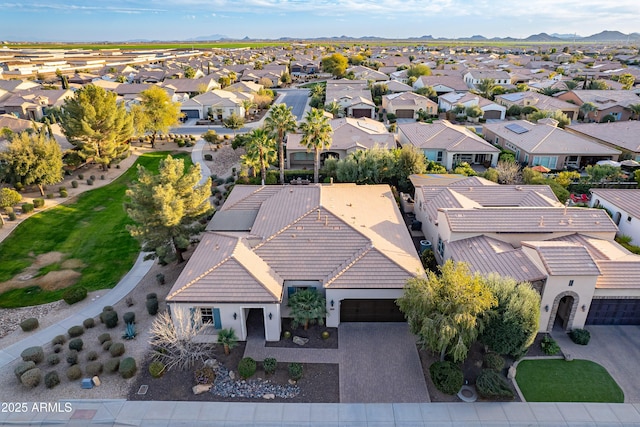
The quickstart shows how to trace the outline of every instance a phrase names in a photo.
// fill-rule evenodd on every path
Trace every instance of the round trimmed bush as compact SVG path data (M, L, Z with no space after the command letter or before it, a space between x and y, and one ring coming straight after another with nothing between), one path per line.
M92 350L88 352L86 357L87 361L95 361L99 356L97 352L93 350Z
M90 329L94 327L95 325L95 320L92 318L88 318L83 321L83 327L86 329Z
M135 375L137 368L136 364L135 359L131 357L128 357L121 360L118 370L123 379L127 379L132 377Z
M82 377L82 373L81 369L79 365L75 364L67 369L66 374L67 377L70 381L74 381L79 379Z
M46 360L47 364L52 366L56 365L60 362L60 358L59 355L54 353L47 356Z
M24 332L28 332L36 329L39 325L38 319L36 318L28 318L24 320L19 324L21 328Z
M580 345L586 345L589 343L590 339L590 333L588 330L584 329L573 329L569 334L570 337L573 342Z
M65 189L61 190L59 192L61 198L65 198L68 197L68 191Z
M148 314L153 316L157 314L158 310L158 300L156 299L149 299L145 302L148 313Z
M78 354L77 350L71 350L67 352L66 356L66 360L69 365L74 365L78 363Z
M123 343L117 342L115 343L114 343L110 346L109 351L112 357L116 357L120 356L125 353L125 347Z
M429 369L432 380L437 389L446 394L454 395L460 390L464 382L463 373L459 366L449 361L439 361L432 364Z
M560 347L557 343L551 336L547 335L545 335L541 341L541 347L543 351L546 355L554 355L560 352Z
M104 334L100 334L98 338L99 343L102 344L107 341L111 341L111 337L109 333L102 333Z
M146 300L155 299L157 299L157 294L152 292L153 293L148 293L146 296Z
M496 353L486 353L483 358L483 363L485 368L500 371L504 368L505 360L501 356Z
M80 173L82 174L78 174L78 179L83 180L84 178L84 174Z
M165 368L164 364L161 362L156 360L151 362L148 369L150 374L153 378L159 378L164 374Z
M263 362L263 367L266 374L271 374L275 373L277 366L277 360L274 358L265 358Z
M14 370L14 372L19 382L20 380L22 375L26 372L36 367L36 364L32 361L23 361L18 364Z
M495 370L486 369L477 377L476 384L476 388L480 396L488 398L493 398L497 397L506 398L513 398L514 395L508 382L504 377Z
M60 384L60 380L57 371L50 371L45 375L44 379L45 387L49 389L53 388L59 384Z
M21 208L23 213L29 213L33 212L34 208L34 205L31 203L24 203Z
M303 372L303 368L301 364L296 362L289 363L288 368L288 370L290 379L296 381L302 378Z
M68 329L68 334L70 338L74 338L83 335L84 331L84 327L79 325L75 325Z
M63 347L61 344L57 344L53 346L53 352L56 353L60 353L62 351Z
M81 286L77 287L69 288L63 293L62 298L67 304L71 305L80 301L87 297L87 289Z
M134 323L135 321L135 313L133 312L125 312L123 316L123 321L126 323Z
M78 188L79 185L78 182L79 181L73 180L72 179L71 184L73 188Z
M115 311L114 310L113 306L108 305L103 307L103 312L111 311Z
M42 380L42 371L38 368L34 368L27 371L21 376L20 380L22 384L30 388L33 388L40 384Z
M117 312L113 311L108 311L102 313L103 320L106 327L110 329L115 328L118 324L118 317Z
M88 184L86 185L92 186L94 184L94 180L90 179L87 179L86 183Z
M92 361L87 364L85 369L86 375L91 377L96 376L101 374L103 370L103 364L99 362L95 361Z
M44 352L42 346L33 346L23 350L21 354L21 358L25 361L33 361L36 365L44 360Z
M42 208L45 204L45 203L44 199L40 198L36 198L34 199L33 200L33 204L35 208Z
M104 371L108 373L113 373L118 371L120 362L120 358L112 358L105 362L104 367Z
M75 338L69 341L69 349L71 350L75 350L79 352L82 350L83 346L83 340L80 338Z
M238 365L238 372L240 376L244 379L246 379L254 375L256 371L257 365L255 359L248 357L244 357L246 358L241 359Z
M110 339L109 341L105 341L102 345L103 350L108 351L113 343Z
M52 341L52 345L61 345L65 343L66 341L66 336L64 335L57 335Z

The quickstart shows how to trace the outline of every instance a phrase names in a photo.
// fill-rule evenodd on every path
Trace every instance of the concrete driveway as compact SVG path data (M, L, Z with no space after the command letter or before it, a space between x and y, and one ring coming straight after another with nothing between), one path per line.
M586 346L574 344L566 333L558 331L552 333L553 338L557 341L564 353L570 353L574 359L586 359L597 363L605 367L624 392L625 403L640 403L640 371L639 367L640 355L640 326L594 326L586 326L591 335L590 343Z
M430 402L430 401L416 345L415 337L411 334L406 323L381 323L341 323L339 327L340 375L340 389L341 403L403 403Z

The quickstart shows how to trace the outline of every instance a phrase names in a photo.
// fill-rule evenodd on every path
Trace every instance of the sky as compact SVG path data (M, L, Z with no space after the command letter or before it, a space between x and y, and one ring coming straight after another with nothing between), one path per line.
M627 33L640 31L640 0L597 1L591 0L236 0L110 0L102 2L73 0L16 0L8 2L0 0L0 40L17 41L77 41L186 40L203 36L222 35L231 38L276 39L282 37L305 38L341 36L359 37L372 36L391 38L408 38L429 35L436 37L457 38L474 36L523 38L543 32L586 36L606 30L615 30Z

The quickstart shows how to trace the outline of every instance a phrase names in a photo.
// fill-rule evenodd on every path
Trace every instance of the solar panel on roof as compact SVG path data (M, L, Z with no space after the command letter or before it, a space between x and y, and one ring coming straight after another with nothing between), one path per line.
M517 134L521 134L525 133L529 131L530 130L518 124L512 123L510 124L508 124L504 127L506 128Z

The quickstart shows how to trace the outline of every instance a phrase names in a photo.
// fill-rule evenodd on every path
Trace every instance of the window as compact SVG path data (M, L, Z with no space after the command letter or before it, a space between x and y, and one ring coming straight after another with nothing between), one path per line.
M438 162L442 162L443 158L443 151L439 151L437 152L436 161Z
M220 310L216 308L205 307L200 308L201 318L202 325L208 325L212 326L216 329L222 329L220 314Z
M441 258L444 258L445 245L443 241L439 235L438 240L438 252Z
M569 281L569 285L567 286L571 286L569 287L573 286L574 282L574 280L572 279L570 280Z
M557 156L534 156L532 165L536 166L537 165L544 166L550 169L556 169L557 161Z
M202 308L200 309L201 313L201 319L203 324L205 324L209 323L213 324L213 309L211 308Z

